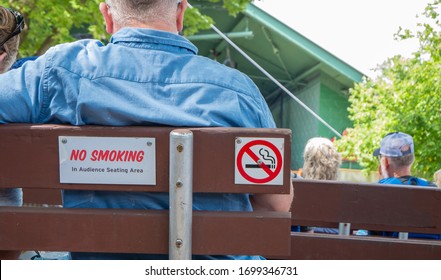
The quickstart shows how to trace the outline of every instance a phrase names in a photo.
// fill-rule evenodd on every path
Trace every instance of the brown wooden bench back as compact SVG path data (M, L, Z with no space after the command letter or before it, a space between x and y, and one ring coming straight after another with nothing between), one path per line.
M295 197L292 208L292 225L331 227L338 228L338 222L351 223L351 229L359 229L383 231L441 234L441 189L435 188L372 184L330 181L317 181L297 179L293 181ZM323 234L293 233L291 243L291 259L441 259L441 241L426 239L402 240L380 237L344 236Z
M169 192L169 140L172 127L122 127L43 125L0 125L0 187L22 187L28 195L25 200L31 203L47 203L51 204L59 202L54 194L63 189L125 191ZM0 250L79 251L86 252L168 253L168 211L116 209L66 209L55 207L46 208L34 207L0 207ZM209 193L270 193L289 194L291 143L291 130L283 129L207 128L189 128L194 137L193 152L194 158L193 191ZM60 183L60 165L59 154L60 136L103 137L146 137L155 139L156 151L156 183L152 185L65 183ZM193 211L193 254L236 254L289 255L290 245L289 229L290 225L290 213L270 212L219 212ZM282 177L282 184L235 184L235 146L237 142L249 138L275 138L284 140ZM32 193L37 193L43 188L50 197L45 201L44 197L32 197Z

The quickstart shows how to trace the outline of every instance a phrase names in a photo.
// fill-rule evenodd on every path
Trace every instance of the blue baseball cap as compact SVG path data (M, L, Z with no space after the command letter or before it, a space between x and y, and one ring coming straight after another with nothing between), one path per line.
M414 146L413 139L410 135L400 132L394 132L388 134L382 139L380 144L380 148L376 149L373 154L375 156L381 155L389 157L400 157L414 153Z

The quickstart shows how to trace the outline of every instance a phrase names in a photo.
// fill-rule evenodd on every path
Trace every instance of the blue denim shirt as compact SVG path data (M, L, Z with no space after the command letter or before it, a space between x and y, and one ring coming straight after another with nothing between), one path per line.
M8 188L6 189L0 188L0 206L22 206L23 202L23 196L22 189L20 188Z
M94 40L83 40L73 43L59 45L48 50L46 54L0 76L0 123L16 122L35 123L64 123L76 125L92 124L121 126L126 125L150 125L154 124L180 126L275 127L272 116L256 85L245 75L210 59L196 55L197 49L191 42L176 34L146 29L138 29L126 28L119 31L111 39L110 44L106 45Z
M275 124L269 109L258 89L248 77L238 71L196 54L197 48L186 39L176 34L154 30L145 29L125 28L114 34L109 44L105 45L95 40L83 40L72 43L59 45L48 50L46 54L0 76L0 123L57 123L77 125L87 124L121 126L136 125L206 126L275 128ZM64 207L160 209L168 209L168 194L123 192L64 191ZM252 211L248 195L232 194L194 194L194 209L236 211Z

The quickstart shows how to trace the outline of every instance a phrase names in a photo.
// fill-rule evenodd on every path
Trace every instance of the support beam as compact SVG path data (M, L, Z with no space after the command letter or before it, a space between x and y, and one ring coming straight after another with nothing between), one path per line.
M204 34L188 36L187 39L191 41L195 41L212 40L223 40L223 38L219 35L215 33L211 33L213 34ZM251 31L244 31L242 32L235 32L225 33L225 35L231 39L242 38L247 39L251 39L254 37L254 33Z

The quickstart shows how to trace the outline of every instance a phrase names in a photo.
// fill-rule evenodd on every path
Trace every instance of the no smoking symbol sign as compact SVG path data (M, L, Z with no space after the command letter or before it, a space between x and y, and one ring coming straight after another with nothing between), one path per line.
M283 185L283 152L284 138L262 138L258 139L254 138L239 138L236 142L235 184L264 184Z

